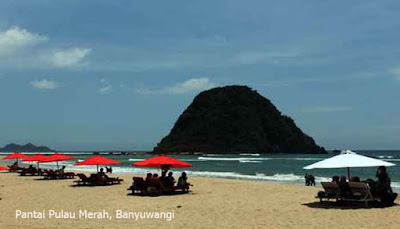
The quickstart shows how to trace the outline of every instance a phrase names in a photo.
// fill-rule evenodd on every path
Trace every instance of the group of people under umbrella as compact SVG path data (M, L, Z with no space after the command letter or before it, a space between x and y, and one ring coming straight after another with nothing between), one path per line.
M87 185L102 185L119 183L124 180L117 178L111 178L106 175L103 168L99 169L99 165L113 165L122 164L122 162L96 154L84 160L78 162L73 165L80 166L95 165L97 166L96 173L92 174L88 177L81 173L76 174L71 172L64 172L65 166L59 167L59 162L69 160L79 160L72 156L59 153L55 153L48 156L42 155L44 154L27 155L17 152L6 156L1 160L11 160L16 159L15 163L8 168L0 167L0 171L8 170L11 172L18 172L22 175L31 175L44 176L44 179L60 179L73 178L77 176L81 179L77 181L78 185L84 184ZM129 188L133 193L146 194L161 194L174 192L180 190L184 192L188 192L190 184L187 181L187 177L184 171L175 186L175 180L172 175L172 172L167 173L170 168L181 168L192 167L192 164L170 157L160 155L141 161L133 163L134 166L153 168L161 168L161 177L159 177L157 173L152 174L148 172L146 179L140 178L144 181L142 183L138 177L133 177L133 185ZM57 170L43 169L40 168L40 163L47 163L49 162L56 162ZM18 166L19 160L26 162L36 162L38 166L34 167L31 163L27 168ZM111 167L106 167L108 172L112 172Z
M395 166L393 163L361 155L349 150L346 150L337 155L304 167L303 169L309 170L314 169L324 169L347 168L347 180L345 176L333 176L331 184L327 184L327 182L322 182L324 188L324 183L326 184L326 189L325 192L319 192L317 198L321 199L330 195L335 195L335 198L341 200L352 200L375 201L379 202L384 205L392 205L397 197L397 193L394 193L391 187L391 181L387 171L386 167ZM363 181L362 182L358 176L351 176L351 168L361 168L364 167L377 167L376 180L369 178ZM307 183L307 177L313 176L309 174L306 174L306 185ZM334 188L336 184L337 190L336 192Z

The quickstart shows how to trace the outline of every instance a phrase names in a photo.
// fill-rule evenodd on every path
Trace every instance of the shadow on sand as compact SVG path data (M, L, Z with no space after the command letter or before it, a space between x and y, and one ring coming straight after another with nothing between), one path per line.
M321 202L318 201L314 202L301 204L310 208L329 209L339 209L343 210L350 209L348 210L357 209L366 209L381 208L385 208L389 207L398 206L396 203L390 206L384 206L378 202L372 202L368 203L368 206L365 206L365 203L361 202L340 202L342 201L335 202L331 202L323 201Z

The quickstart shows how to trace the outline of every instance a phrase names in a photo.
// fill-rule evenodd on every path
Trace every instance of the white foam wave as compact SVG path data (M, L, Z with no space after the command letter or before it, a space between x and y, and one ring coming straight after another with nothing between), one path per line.
M130 158L129 161L141 161L145 159L136 159Z
M261 161L253 160L241 160L238 162L243 163L263 163Z
M212 157L198 157L199 160L217 161L245 161L247 160L254 161L271 160L271 158L254 158L246 157L230 158L226 158L218 157L220 158Z
M238 155L245 156L260 156L260 154L250 153L242 153Z

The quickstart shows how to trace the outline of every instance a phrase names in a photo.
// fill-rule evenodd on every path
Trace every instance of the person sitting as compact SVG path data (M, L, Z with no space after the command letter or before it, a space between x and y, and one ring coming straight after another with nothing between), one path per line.
M391 187L391 181L385 166L379 166L376 175L377 178L376 187L377 194L380 198L382 204L386 206L388 206L392 205L394 201L397 197L397 193L393 193L393 191Z
M166 187L173 187L175 183L175 178L174 180L173 173L171 172L169 172L167 177L165 177L164 182L164 183Z
M147 187L147 192L150 194L160 195L161 194L165 191L165 187L163 183L161 181L157 173L155 173L152 178L151 178L148 186Z
M186 172L182 172L182 173L178 180L177 186L179 187L183 187L184 191L188 191L189 190L189 186L191 186L191 184L187 182L187 177Z
M56 171L56 174L61 177L65 176L64 175L64 172L66 167L64 166L62 166L62 168Z
M100 168L100 170L97 174L101 177L105 177L106 175L104 171L104 168Z
M345 176L341 176L339 180L339 181L338 185L339 183L340 195L343 197L348 197L352 196L352 193L349 185L347 181Z
M360 178L357 176L353 177L351 177L350 182L360 182Z
M339 182L339 176L333 176L332 179L331 183L332 182L334 182L338 184Z

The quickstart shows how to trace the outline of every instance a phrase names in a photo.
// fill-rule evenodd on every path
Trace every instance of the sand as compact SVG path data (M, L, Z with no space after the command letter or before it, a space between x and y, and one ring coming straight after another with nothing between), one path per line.
M385 208L339 207L320 203L314 197L320 187L306 187L293 185L239 180L190 177L190 182L194 184L191 194L168 196L152 197L130 196L126 190L131 184L131 176L113 174L126 180L120 185L97 187L71 187L73 180L53 180L49 181L37 180L37 177L21 177L14 173L0 172L0 228L140 228L271 228L400 228L400 206ZM117 219L115 214L117 210L129 212L169 212L172 219ZM79 210L86 210L90 212L107 211L112 218L98 219L78 218ZM16 210L24 212L34 211L43 212L47 214L45 219L16 219ZM50 210L76 213L76 218L49 219L48 213Z

